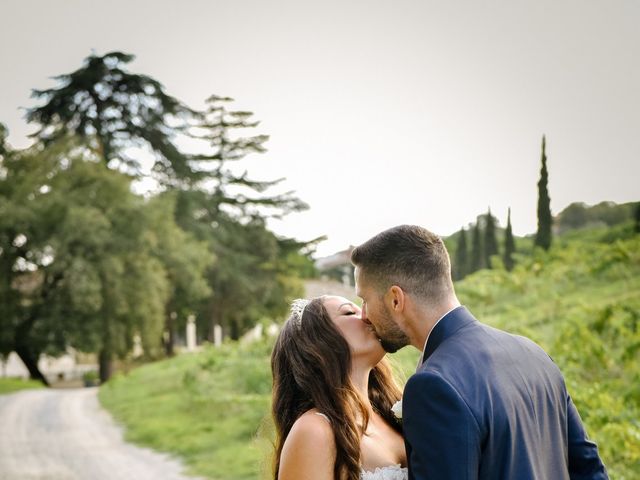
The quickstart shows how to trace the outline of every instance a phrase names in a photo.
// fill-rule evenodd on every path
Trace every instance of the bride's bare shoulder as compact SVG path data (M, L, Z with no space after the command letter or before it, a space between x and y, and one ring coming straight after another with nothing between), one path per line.
M315 440L324 443L328 442L333 443L334 439L333 431L327 417L323 415L315 409L310 409L299 417L294 423L288 436L287 440L291 439L295 441L300 441Z
M295 421L284 443L280 461L280 479L306 478L311 472L314 478L332 478L336 452L334 436L330 423L314 409L306 412Z

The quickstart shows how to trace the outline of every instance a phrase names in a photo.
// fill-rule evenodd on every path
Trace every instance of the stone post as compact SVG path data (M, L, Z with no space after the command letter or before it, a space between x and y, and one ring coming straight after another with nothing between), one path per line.
M186 332L186 350L190 352L196 350L196 332L195 315L189 315L187 319Z
M222 345L222 329L220 325L215 325L214 328L214 346L219 347Z

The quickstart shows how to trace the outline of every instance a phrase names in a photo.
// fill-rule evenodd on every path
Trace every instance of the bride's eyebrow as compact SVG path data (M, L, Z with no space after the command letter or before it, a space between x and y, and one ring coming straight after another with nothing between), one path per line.
M347 302L342 304L337 308L339 309L346 305L350 306L355 307L355 303L354 305L352 302Z

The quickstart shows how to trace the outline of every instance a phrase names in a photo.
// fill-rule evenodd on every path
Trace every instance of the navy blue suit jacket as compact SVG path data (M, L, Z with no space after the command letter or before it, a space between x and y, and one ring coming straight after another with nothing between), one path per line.
M403 397L403 425L409 465L409 479L421 480L513 479L520 480L608 479L606 470L599 457L596 445L588 439L579 415L568 394L562 374L547 354L531 340L492 328L477 321L465 307L458 307L443 318L431 332L425 349L423 363L407 383Z

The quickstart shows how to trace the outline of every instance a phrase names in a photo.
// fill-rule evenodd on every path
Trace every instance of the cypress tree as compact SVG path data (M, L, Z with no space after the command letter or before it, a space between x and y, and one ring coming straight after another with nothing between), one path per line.
M542 144L541 166L540 177L538 184L538 204L537 209L538 223L538 227L535 239L535 245L541 247L546 250L550 248L552 240L552 219L550 207L550 199L548 191L548 176L546 150L546 139L543 135Z
M457 281L463 278L468 274L469 264L468 249L465 229L461 228L458 238L456 250L454 270L454 277Z
M482 245L480 228L479 221L478 221L473 228L472 239L471 264L469 273L472 273L483 268L483 262Z
M511 271L514 266L513 253L515 253L515 244L512 232L510 208L508 210L508 217L507 224L505 232L505 247L504 254L503 258L505 267L507 271Z
M635 231L636 233L640 233L640 203L639 201L636 205L635 210Z
M491 268L491 256L499 254L497 239L496 240L495 220L493 216L492 217L490 207L486 216L486 223L484 233L484 263L487 268Z

